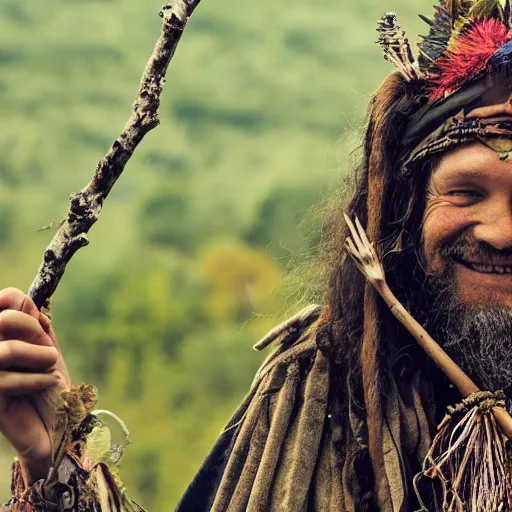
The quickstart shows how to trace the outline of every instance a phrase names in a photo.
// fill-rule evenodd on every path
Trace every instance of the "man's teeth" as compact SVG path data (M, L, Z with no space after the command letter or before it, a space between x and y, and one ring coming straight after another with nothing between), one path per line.
M512 274L512 266L490 265L486 265L471 263L466 263L469 267L478 272L485 273L510 274Z

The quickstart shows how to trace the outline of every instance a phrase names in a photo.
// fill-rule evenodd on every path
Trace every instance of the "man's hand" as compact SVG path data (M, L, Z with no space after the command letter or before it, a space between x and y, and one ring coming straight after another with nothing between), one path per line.
M30 484L40 478L46 477L51 461L51 447L50 438L39 413L34 404L37 394L56 387L70 389L70 379L49 319L39 311L29 296L17 289L8 288L0 291L0 431L14 447L22 464L26 483ZM38 399L38 408L45 402Z

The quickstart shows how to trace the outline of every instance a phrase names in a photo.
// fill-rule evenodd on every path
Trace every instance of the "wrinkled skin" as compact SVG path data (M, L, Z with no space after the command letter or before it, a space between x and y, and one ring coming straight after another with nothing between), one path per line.
M500 160L497 153L480 143L473 143L445 155L434 170L430 182L423 228L424 252L428 271L433 274L441 273L450 265L454 265L455 288L460 303L470 305L492 305L512 308L512 273L506 273L512 265L512 160ZM461 239L465 238L463 253L447 260L443 255L442 247Z
M0 290L0 431L12 445L23 464L25 482L30 483L46 476L49 468L51 453L50 438L31 398L32 394L45 391L56 386L64 390L70 388L70 379L50 322L46 316L39 312L33 301L21 291L13 288Z
M483 389L512 391L512 342L511 338L512 326L512 161L501 160L496 152L482 144L473 143L443 156L434 169L430 180L423 226L424 256L428 275L424 290L428 298L424 315L426 328L465 372Z

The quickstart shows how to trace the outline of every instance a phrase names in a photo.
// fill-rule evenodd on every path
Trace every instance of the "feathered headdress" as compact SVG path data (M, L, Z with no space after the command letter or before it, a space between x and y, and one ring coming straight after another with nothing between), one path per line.
M440 4L434 7L435 12L432 18L420 16L430 27L428 35L421 37L416 56L406 35L393 13L386 13L378 24L378 43L383 50L384 57L395 65L416 98L416 106L402 134L401 152L397 160L402 174L407 173L413 163L439 152L464 143L480 131L478 123L466 117L469 112L482 106L509 103L511 99L510 75L512 71L512 23L511 0L440 0ZM512 118L501 119L499 132L512 130ZM451 129L438 133L439 138L427 148L426 143L443 126ZM486 128L483 132L491 138L500 137L499 133L492 133ZM500 152L504 157L512 154L512 146ZM415 154L414 162L410 158Z
M429 33L418 45L419 55L415 57L407 37L399 24L395 15L391 13L384 15L378 26L379 38L378 42L383 49L385 58L396 65L399 70L408 81L419 80L425 96L432 102L445 98L461 89L468 83L491 71L500 71L511 66L512 56L512 31L511 0L441 0L440 5L436 6L433 18L421 17L430 27Z

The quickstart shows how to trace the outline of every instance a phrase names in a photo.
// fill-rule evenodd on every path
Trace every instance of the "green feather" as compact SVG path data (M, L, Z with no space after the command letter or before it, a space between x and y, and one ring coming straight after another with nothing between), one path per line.
M453 48L458 38L463 31L465 26L472 20L480 20L485 17L495 18L500 20L512 29L512 17L511 0L440 0L440 4L434 7L435 11L433 19L424 16L420 16L429 26L429 34L425 36L420 36L422 40L418 43L419 55L418 62L422 74L428 75L432 70L432 65L445 51Z
M453 30L452 35L448 43L446 50L449 51L453 49L456 46L458 38L459 38L465 27L469 25L471 21L469 18L463 16L459 16L457 20L455 21Z

